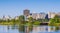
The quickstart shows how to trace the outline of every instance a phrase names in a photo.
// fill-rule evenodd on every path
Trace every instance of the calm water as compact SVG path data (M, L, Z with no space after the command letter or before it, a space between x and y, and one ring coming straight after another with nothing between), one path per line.
M50 26L25 26L13 25L0 25L0 33L60 33L60 27Z

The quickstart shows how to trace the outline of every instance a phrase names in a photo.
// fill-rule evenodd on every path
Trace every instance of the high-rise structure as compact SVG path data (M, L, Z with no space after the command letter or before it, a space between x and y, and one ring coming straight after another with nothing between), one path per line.
M60 16L60 12L58 12L57 15Z
M23 13L24 13L24 16L26 16L30 15L30 10L26 9L25 9Z
M48 18L54 18L56 14L55 12L48 12Z
M28 17L32 17L32 18L37 20L38 19L45 19L46 15L45 13L34 13L30 14L29 16L26 17L30 18Z
M23 14L25 18L26 22L27 20L27 18L30 14L30 10L26 9L23 11Z
M35 19L45 19L46 15L45 13L32 13L32 18Z

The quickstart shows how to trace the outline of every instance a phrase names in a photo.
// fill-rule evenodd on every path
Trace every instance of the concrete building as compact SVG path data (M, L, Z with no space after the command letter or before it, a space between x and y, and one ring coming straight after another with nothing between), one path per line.
M32 17L33 19L37 19L38 17L37 18L37 13L32 13Z
M23 9L23 14L25 18L26 21L29 19L27 18L30 14L30 10L26 9L24 11Z
M31 15L27 16L28 18L31 17L32 17L32 18L37 20L38 19L45 19L46 15L45 13L32 13Z
M58 12L57 15L60 16L60 12Z
M11 20L11 17L9 16L3 16L2 20L9 20L7 19Z
M47 14L44 13L40 13L40 19L45 19L45 18Z
M46 15L45 13L33 13L32 16L33 19L45 19Z
M15 16L15 18L13 19L18 20L19 18L19 16Z
M26 9L25 9L23 13L24 15L25 16L31 15L30 14L30 10Z
M48 18L54 18L56 14L55 12L48 12Z

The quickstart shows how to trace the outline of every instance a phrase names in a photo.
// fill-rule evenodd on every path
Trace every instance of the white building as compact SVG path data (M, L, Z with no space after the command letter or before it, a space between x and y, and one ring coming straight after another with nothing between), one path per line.
M27 18L32 17L32 18L37 20L38 19L45 19L46 15L45 13L32 13L32 15L27 16Z
M43 13L40 13L39 15L40 19L45 19L45 18L47 14Z
M58 12L57 15L60 16L60 12Z
M46 15L45 13L33 13L32 16L33 18L38 19L45 19Z
M48 18L54 18L56 14L55 12L48 12Z
M5 20L9 20L7 19L11 20L11 17L9 16L2 16L4 17L1 19Z
M17 16L13 19L18 20L19 18L19 16Z

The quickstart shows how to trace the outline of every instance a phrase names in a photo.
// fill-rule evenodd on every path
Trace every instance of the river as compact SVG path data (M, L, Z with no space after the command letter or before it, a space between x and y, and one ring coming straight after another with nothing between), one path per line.
M14 25L0 25L0 33L60 33L60 27L50 26L26 26Z

